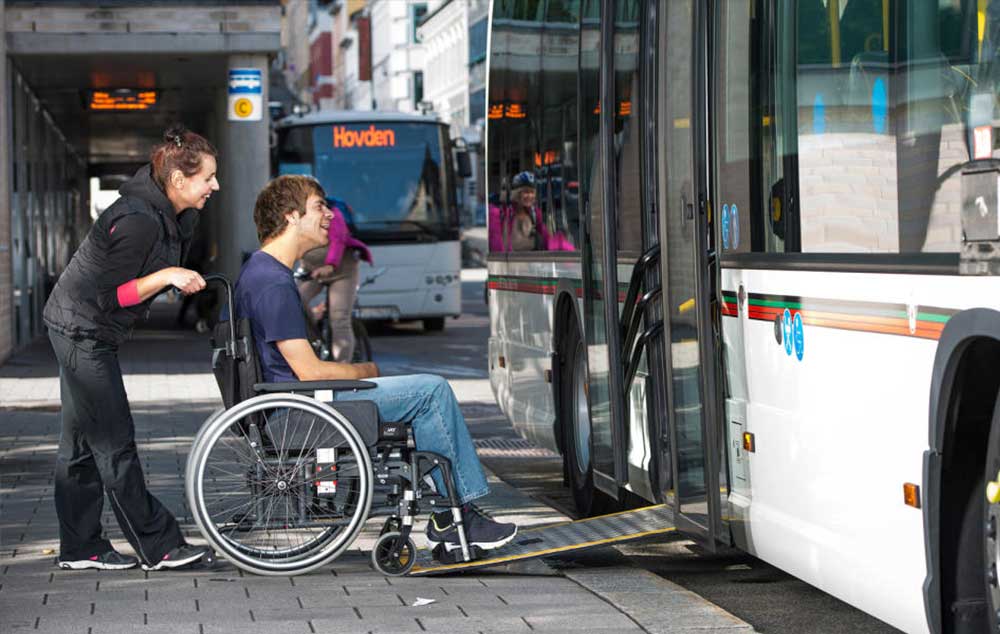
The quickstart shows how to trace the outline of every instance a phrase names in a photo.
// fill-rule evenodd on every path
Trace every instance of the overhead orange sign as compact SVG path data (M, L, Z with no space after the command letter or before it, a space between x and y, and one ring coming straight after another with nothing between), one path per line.
M367 130L352 130L342 126L333 126L333 147L338 148L375 147L395 147L395 132L391 129L378 129L373 123Z
M119 89L110 91L91 91L88 107L92 110L114 110L118 111L137 110L147 110L157 103L157 91L147 90L139 91L132 89Z

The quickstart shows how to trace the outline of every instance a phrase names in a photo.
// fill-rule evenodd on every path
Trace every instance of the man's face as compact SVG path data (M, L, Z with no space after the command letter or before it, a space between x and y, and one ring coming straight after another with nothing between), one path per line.
M328 230L333 217L332 211L328 208L324 199L314 194L310 194L307 200L305 214L300 218L297 226L298 230L299 244L303 252L315 247L329 244Z

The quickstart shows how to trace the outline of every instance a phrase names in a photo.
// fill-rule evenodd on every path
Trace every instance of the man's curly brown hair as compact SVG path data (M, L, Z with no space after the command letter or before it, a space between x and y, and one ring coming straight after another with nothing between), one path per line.
M301 175L282 175L272 180L262 189L257 198L254 210L254 220L261 245L280 235L285 229L288 223L286 217L288 213L297 212L300 217L306 213L306 204L309 196L314 194L325 200L326 194L319 182L313 177Z

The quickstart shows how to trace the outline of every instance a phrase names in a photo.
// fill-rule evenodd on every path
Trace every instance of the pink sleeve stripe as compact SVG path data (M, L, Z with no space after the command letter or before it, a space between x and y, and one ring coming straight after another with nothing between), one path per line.
M117 297L119 305L124 308L141 303L138 288L138 283L136 278L117 287Z

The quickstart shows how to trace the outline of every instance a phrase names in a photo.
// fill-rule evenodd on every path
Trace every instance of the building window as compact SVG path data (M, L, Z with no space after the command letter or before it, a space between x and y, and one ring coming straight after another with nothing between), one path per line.
M469 29L469 46L468 57L470 66L486 59L487 38L488 26L486 17L471 25Z
M478 121L484 119L486 116L486 111L485 90L481 89L469 94L469 103L470 123L474 124Z
M411 13L411 42L416 43L420 41L417 29L423 19L427 13L427 5L423 3L415 4L410 7Z
M414 88L413 94L414 96L413 106L415 110L419 110L419 105L423 98L424 94L423 75L422 71L416 71L413 78Z

